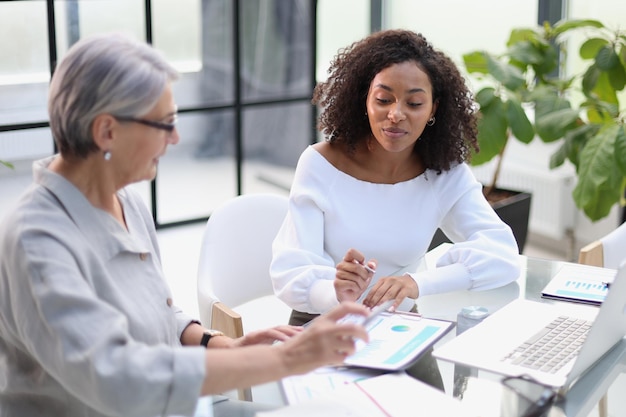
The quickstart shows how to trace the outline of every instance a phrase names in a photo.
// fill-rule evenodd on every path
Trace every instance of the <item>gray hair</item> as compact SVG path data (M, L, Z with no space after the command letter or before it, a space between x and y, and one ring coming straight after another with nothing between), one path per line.
M138 117L150 111L158 101L168 82L178 79L178 73L159 52L147 44L121 34L102 34L84 38L71 47L54 72L49 89L48 108L51 130L59 151L65 156L74 156L84 158L90 153L98 150L91 133L91 126L96 116L106 113L116 116Z

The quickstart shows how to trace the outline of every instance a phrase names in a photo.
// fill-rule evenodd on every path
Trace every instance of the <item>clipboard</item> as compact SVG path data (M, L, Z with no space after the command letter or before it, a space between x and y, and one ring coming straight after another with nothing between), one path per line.
M415 313L403 312L382 312L366 325L370 340L366 342L357 339L355 353L344 360L344 366L364 368L386 371L403 371L417 361L421 355L430 349L434 344L454 327L454 322L444 320L427 318Z

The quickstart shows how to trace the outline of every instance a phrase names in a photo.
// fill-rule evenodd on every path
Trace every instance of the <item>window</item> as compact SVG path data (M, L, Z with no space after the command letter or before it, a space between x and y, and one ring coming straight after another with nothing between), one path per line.
M0 61L0 158L16 165L14 170L0 169L0 194L16 197L31 179L30 166L32 161L54 153L54 146L47 120L47 91L51 73L55 64L76 40L94 33L121 31L153 43L181 73L181 78L173 87L180 113L179 130L181 137L180 145L170 147L163 158L155 182L135 184L151 208L158 228L207 219L215 205L238 194L260 191L287 193L299 153L315 139L314 119L315 111L310 102L315 73L315 0L271 0L265 1L217 0L88 0L0 1L0 28L4 39L15 39L0 46L2 55L11 58ZM0 204L0 213L11 201L4 200Z

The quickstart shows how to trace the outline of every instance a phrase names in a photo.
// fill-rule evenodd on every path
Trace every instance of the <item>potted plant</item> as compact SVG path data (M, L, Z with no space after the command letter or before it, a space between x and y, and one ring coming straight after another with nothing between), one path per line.
M537 28L513 28L503 54L497 55L484 51L474 51L463 56L465 68L483 87L475 94L480 114L478 129L480 152L473 155L472 164L478 165L497 158L496 166L491 184L486 185L486 191L496 188L504 151L509 140L515 139L527 144L537 136L544 142L561 142L557 150L550 158L550 168L561 166L567 158L575 165L578 180L572 196L576 204L592 222L607 216L612 206L623 199L626 182L626 130L617 92L623 90L626 84L626 35L617 31L611 31L597 20L565 20L552 25L547 23ZM567 76L555 76L561 57L567 54L566 40L573 32L586 35L577 50L585 64L583 69Z

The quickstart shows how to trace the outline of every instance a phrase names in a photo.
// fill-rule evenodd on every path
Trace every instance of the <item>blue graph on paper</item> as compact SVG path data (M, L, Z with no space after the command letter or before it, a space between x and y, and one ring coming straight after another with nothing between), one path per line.
M563 284L562 288L556 290L556 295L572 298L579 298L598 301L601 302L605 299L609 288L605 283L595 281L575 280L566 280Z
M542 291L542 297L569 301L589 303L599 305L604 301L610 288L610 284L614 279L616 273L616 269L611 269L585 265L565 263L554 276Z

